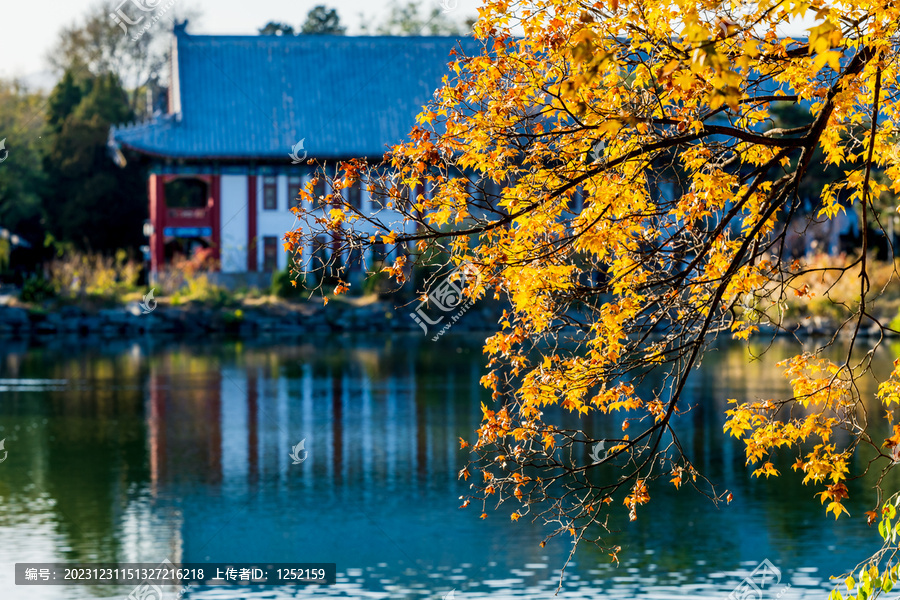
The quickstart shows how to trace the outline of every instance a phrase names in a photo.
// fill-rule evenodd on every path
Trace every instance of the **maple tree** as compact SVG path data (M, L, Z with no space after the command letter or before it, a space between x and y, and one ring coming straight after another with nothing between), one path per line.
M466 504L507 508L512 518L543 518L556 534L599 543L608 516L637 519L656 485L692 485L717 502L731 501L731 493L705 478L679 443L672 417L688 409L684 386L712 340L722 335L741 340L783 324L780 306L786 296L809 297L809 287L799 282L814 269L785 252L786 230L860 206L865 224L881 194L900 190L897 120L900 101L896 87L900 4L876 1L767 0L754 2L486 0L473 30L483 49L474 56L454 53L451 74L421 113L408 141L391 148L381 165L349 160L319 176L329 178L331 193L314 199L315 181L300 192L306 202L296 210L302 226L285 236L287 250L300 253L317 239L330 239L330 255L307 268L343 268L342 258L377 243L394 249L383 269L402 284L413 262L441 262L448 271L465 262L478 273L461 281L469 298L504 298L511 306L485 344L488 370L481 382L492 391L496 407L483 407L483 421L472 447L476 458L460 474L476 482ZM889 469L900 450L900 425L888 441L869 433L875 420L862 415L857 379L871 376L872 351L855 348L862 329L886 330L870 309L882 291L870 285L869 233L863 227L861 247L833 276L858 276L858 296L834 331L850 338L844 361L832 362L815 349L782 362L794 396L780 399L735 399L724 417L726 431L742 441L755 476L779 476L772 459L779 452L796 454L795 468L836 518L844 514L852 454L868 443L878 458L867 468ZM599 440L543 418L548 405L586 416L599 411L622 420L622 432L601 460L585 463L583 456ZM885 549L864 564L856 591L889 589L898 574L882 564L890 545L897 491L882 490L879 479L868 519L883 518ZM802 212L798 189L808 184L815 152L831 174L812 215ZM900 405L900 366L877 391L891 424L895 404ZM363 183L372 192L374 209L368 212L345 200L344 189ZM775 127L773 111L788 105L802 120L795 128ZM661 373L663 383L649 395L637 387L652 373ZM853 433L850 444L834 441L838 428ZM784 25L793 24L796 35L784 36Z

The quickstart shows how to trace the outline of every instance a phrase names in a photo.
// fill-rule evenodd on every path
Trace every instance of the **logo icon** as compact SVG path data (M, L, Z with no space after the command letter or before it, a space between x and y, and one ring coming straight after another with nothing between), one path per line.
M9 152L5 147L6 138L3 138L0 142L0 151L4 151L3 152L2 158L0 158L0 163L4 162L8 157L9 156Z
M293 464L300 464L305 461L308 456L308 452L305 448L305 437L297 445L292 448L292 451L289 455L293 461L292 465ZM300 452L303 453L301 458Z
M143 15L133 20L124 12L123 5L130 3L134 5L137 9L146 13L151 12L160 4L161 0L123 0L116 8L115 12L111 12L109 16L113 21L114 24L120 26L127 36L128 32L128 28L126 24L131 25L136 25L145 19Z
M154 310L157 306L157 302L154 297L155 288L151 288L150 292L146 295L143 296L143 300L140 304L143 314L148 314Z
M592 449L591 456L594 465L602 461L606 456L605 452L603 456L601 456L601 452L604 452L605 448L605 441L601 440L594 445Z
M163 600L163 592L160 586L142 583L132 590L126 600Z
M768 585L772 585L780 583L781 575L781 571L771 563L768 559L764 559L751 574L740 583L728 596L728 600L742 600L750 598L762 598L763 594L763 589ZM787 587L777 594L778 599L786 591ZM771 579L775 580L770 582Z
M292 147L292 150L289 156L292 160L292 164L299 164L305 160L307 156L307 152L304 150L304 146L305 138L302 138L297 144ZM302 156L298 156L300 151L304 151L303 152Z
M442 600L455 600L455 587L454 589L450 589L452 590L446 594L442 596Z
M433 290L419 303L415 312L409 313L412 318L422 329L424 333L428 334L428 325L436 325L444 320L444 314L433 320L425 313L425 305L432 304L445 313L455 310L460 309L450 320L454 322L471 307L475 300L468 299L468 303L464 303L466 299L463 291L469 283L474 288L480 285L482 276L478 268L471 263L465 262L452 272Z
M444 13L448 13L454 10L458 7L458 0L441 0L441 4Z
M0 440L0 450L3 450L3 456L1 460L0 458L0 463L4 462L7 458L8 455L8 451L5 451L4 445L5 443L5 438L2 440Z

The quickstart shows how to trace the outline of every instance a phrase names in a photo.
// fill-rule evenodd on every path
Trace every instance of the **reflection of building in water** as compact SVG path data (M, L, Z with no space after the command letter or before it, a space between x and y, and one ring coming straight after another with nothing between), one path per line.
M395 353L384 347L368 354L355 348L347 352L333 352L286 358L282 349L242 352L238 360L218 361L203 356L167 358L149 365L149 404L145 414L152 509L161 515L175 507L179 512L176 533L158 532L158 539L177 539L183 561L251 561L284 558L329 562L354 556L354 564L367 565L416 557L420 551L397 543L397 531L409 527L410 515L420 513L433 503L455 511L461 484L456 477L467 455L459 449L458 437L471 438L480 418L480 402L485 399L476 362L456 357L419 357L412 347ZM440 518L425 526L429 533L408 543L419 544L440 535ZM293 465L291 449L305 439L306 459ZM349 552L346 540L359 538L378 542Z
M171 507L161 507L155 504L153 495L144 495L138 499L129 502L121 518L120 531L118 539L121 546L117 560L121 562L136 562L159 563L166 559L174 563L182 561L184 549L183 528L184 520L180 512Z
M180 481L215 483L222 479L221 379L223 375L214 371L205 371L196 375L185 373L173 374L169 365L164 363L162 370L158 364L151 367L147 420L151 491L156 494L161 483Z
M306 363L287 373L248 359L245 366L220 366L209 360L204 371L189 373L173 362L151 366L147 431L151 486L155 494L166 484L182 482L220 484L230 490L251 489L261 482L288 484L299 479L322 487L392 486L403 479L425 478L433 472L454 472L460 459L458 437L470 437L478 423L480 395L477 369L467 367L463 373L451 371L438 381L417 382L412 355L401 363L393 363L390 374L375 373L365 360L338 366ZM296 466L289 455L292 447L304 439L308 458ZM461 376L467 380L462 390L457 382Z

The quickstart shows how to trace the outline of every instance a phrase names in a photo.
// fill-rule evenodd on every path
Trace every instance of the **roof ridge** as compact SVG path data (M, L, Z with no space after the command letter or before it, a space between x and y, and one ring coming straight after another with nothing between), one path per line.
M116 124L111 125L111 129L117 133L133 131L157 125L163 125L171 121L176 121L177 114L167 113L156 113L139 121L132 120L128 122L116 125Z
M155 116L143 123L120 124L113 137L125 147L153 156L206 159L225 157L270 158L285 157L298 141L305 138L308 154L317 158L383 156L387 147L405 140L423 106L429 102L444 77L452 75L452 50L460 47L471 53L483 42L471 36L267 36L188 35L177 33L177 66L169 92L178 91L182 103L171 106L180 112Z

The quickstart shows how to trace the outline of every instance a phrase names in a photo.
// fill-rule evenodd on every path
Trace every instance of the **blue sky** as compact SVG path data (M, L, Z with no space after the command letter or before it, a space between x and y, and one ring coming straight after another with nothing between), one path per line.
M53 46L61 28L78 22L91 7L96 5L96 0L0 0L0 78L20 77L31 80L47 69L44 58ZM360 13L366 14L369 21L378 22L389 4L388 0L176 0L175 8L190 7L200 10L200 20L192 20L190 31L195 33L238 34L255 34L260 27L270 20L286 22L296 26L303 22L306 15L313 6L323 3L338 10L342 20L348 27L351 34L359 31ZM477 15L478 0L457 0L457 7L447 15L456 20ZM424 0L424 4L438 6L440 0Z

